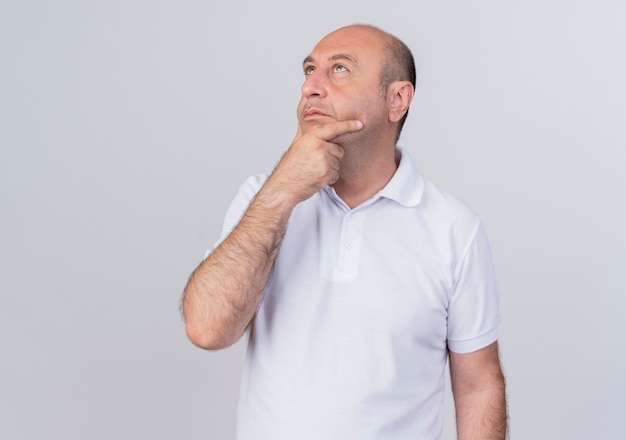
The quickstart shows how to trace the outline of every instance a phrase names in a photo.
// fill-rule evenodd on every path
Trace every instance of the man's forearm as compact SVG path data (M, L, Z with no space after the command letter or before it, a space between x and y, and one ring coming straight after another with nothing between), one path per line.
M262 189L253 201L237 226L218 248L193 272L186 286L183 299L183 308L188 336L193 343L205 349L217 349L227 347L238 340L253 317L260 301L273 263L284 234L288 218L293 206L285 203L274 193Z
M449 352L450 375L456 411L457 431L459 440L505 440L507 432L507 420L505 382L499 359L498 344L494 342L488 346L475 352L464 354Z
M493 387L472 393L471 395L460 397L455 400L456 412L457 431L459 440L505 440L507 432L507 417L504 378L501 383L496 383Z

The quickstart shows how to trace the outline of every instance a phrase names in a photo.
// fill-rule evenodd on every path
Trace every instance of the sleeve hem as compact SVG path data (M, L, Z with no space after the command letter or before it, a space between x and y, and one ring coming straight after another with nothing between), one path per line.
M499 332L497 327L487 333L483 335L476 338L467 340L457 341L448 340L448 346L449 350L455 353L461 354L465 354L473 352L481 349L489 345L497 340Z

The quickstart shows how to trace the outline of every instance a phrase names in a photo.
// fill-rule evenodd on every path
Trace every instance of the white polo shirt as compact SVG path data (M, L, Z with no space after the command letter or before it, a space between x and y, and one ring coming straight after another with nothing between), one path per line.
M373 440L412 439L428 440L440 438L443 426L444 373L448 349L462 354L483 348L497 339L499 317L498 290L486 235L477 215L462 202L420 174L406 150L397 147L398 169L389 184L372 198L352 210L328 186L294 208L254 323L250 328L239 405L237 438L241 440L333 440L344 439ZM230 206L224 228L224 237L234 226L267 176L249 177Z

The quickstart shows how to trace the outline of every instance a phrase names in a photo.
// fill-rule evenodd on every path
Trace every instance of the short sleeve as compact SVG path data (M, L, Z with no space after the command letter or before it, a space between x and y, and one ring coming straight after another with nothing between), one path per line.
M230 233L239 222L247 209L250 203L266 181L268 176L263 174L248 177L240 187L236 195L230 204L223 223L221 235L219 239L210 250L205 253L205 258L213 252Z
M476 232L456 270L453 291L448 310L448 348L455 353L469 353L483 348L497 340L500 319L499 302L499 291L488 240L483 226L479 222Z

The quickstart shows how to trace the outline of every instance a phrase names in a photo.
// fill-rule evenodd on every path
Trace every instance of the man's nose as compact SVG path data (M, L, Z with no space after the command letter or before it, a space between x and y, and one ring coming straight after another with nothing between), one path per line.
M301 89L303 97L309 97L314 96L321 97L325 97L327 93L327 80L323 73L323 72L316 70L306 76Z

